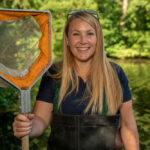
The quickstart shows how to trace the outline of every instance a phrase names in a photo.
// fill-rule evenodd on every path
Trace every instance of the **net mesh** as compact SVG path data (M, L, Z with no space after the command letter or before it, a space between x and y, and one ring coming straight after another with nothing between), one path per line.
M0 72L2 72L6 74L6 75L10 75L18 77L21 77L25 75L30 67L37 58L39 56L40 52L38 48L38 42L41 36L41 32L39 26L35 20L32 16L30 16L23 19L8 20L4 21L0 21L0 68Z
M43 69L48 63L51 56L50 55L50 36L47 34L51 34L47 20L49 19L46 14L35 13L35 11L33 14L28 12L11 12L3 11L3 13L0 11L2 13L2 17L0 13L0 75L8 80L17 86L21 88L25 88L29 87L43 70ZM7 85L3 79L0 79L0 86L4 86L3 87Z

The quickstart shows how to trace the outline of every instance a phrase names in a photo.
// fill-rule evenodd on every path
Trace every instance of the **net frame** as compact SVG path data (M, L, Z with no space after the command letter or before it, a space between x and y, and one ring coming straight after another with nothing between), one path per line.
M40 53L38 57L29 69L28 73L24 76L22 77L18 77L7 75L6 75L2 72L0 72L0 78L7 82L11 85L18 89L20 91L19 100L19 108L20 112L27 115L31 111L30 96L30 91L32 87L38 80L48 69L51 66L52 62L52 20L51 13L48 11L25 10L21 9L20 10L14 9L0 9L0 20L23 19L22 18L29 16L33 16L39 25L42 33L42 35L39 41L39 47ZM22 150L29 150L29 135L25 135L27 136L22 137ZM36 73L33 71L36 70Z
M19 89L27 88L31 88L36 82L50 66L52 62L52 26L51 28L52 20L51 13L48 11L41 11L31 10L27 10L19 9L21 10L13 9L0 9L0 20L4 20L19 19L25 18L23 17L33 16L39 25L41 30L42 35L39 41L39 46L40 54L33 64L30 68L28 72L25 76L21 77L15 77L8 75L3 74L5 73L0 72L0 77L15 87ZM35 74L34 70L38 71Z

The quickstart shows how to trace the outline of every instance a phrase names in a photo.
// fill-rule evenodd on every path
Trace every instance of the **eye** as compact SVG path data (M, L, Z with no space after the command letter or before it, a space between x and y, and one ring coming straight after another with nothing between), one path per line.
M78 33L73 33L73 36L78 36L80 34Z
M88 34L89 36L94 35L94 32L89 32Z

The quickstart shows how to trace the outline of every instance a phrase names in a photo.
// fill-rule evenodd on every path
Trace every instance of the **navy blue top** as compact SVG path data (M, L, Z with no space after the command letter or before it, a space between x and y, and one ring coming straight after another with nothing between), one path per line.
M79 89L77 93L74 89L74 91L64 99L61 106L63 114L79 115L82 114L88 103L89 98L88 98L83 101L81 101L84 95L86 87L86 83L79 77ZM37 100L44 101L49 103L53 103L56 89L57 89L58 85L56 81L57 80L55 80L51 78L46 74L45 74L42 79L39 87L39 91L37 96ZM118 65L113 63L115 67L121 84L123 91L123 102L127 102L127 101L131 100L131 93L128 84L128 80L122 68ZM52 66L49 70L50 73L54 74L56 72L51 68L53 68Z

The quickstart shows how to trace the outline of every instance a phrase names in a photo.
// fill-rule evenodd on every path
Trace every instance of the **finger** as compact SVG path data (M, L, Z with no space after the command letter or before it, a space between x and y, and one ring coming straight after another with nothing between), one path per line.
M28 117L22 114L18 114L15 118L16 121L27 121L28 122L29 121Z
M15 137L20 138L26 135L29 135L30 131L26 131L24 132L14 132L14 136L17 136Z
M32 126L32 121L25 122L23 121L14 121L13 126L14 127L19 128L28 127Z
M23 127L19 128L15 126L13 128L14 136L18 137L19 138L26 135L30 133L32 129L32 126L28 127Z
M28 115L22 114L20 114L16 116L14 120L16 121L20 121L27 122L33 119L35 115L33 114L26 114Z
M19 119L23 117L21 116L17 116L14 121L13 124L13 128L17 128L28 127L32 126L32 120L26 119L28 120L24 119L26 120L22 119Z
M32 120L33 119L35 115L33 114L29 114L28 117L29 120Z
M29 127L16 128L14 129L16 133L17 132L30 132L32 127L31 126Z
M34 116L32 113L29 117L31 119L28 119L27 117L22 114L20 114L16 116L13 123L13 127L14 137L15 135L18 139L19 138L23 136L27 135L31 132L32 126L32 120L29 120L32 119Z

